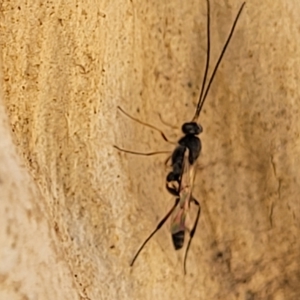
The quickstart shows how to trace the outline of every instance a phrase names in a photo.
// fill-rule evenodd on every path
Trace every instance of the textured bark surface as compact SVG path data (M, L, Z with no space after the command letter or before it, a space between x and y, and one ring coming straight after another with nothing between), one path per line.
M213 85L201 116L203 150L200 158L194 193L202 206L201 218L191 248L187 265L187 276L183 275L182 262L183 252L175 252L172 247L168 224L151 240L131 269L129 263L138 247L172 204L173 199L164 189L164 179L167 171L164 165L165 156L141 157L118 152L113 148L113 144L136 151L172 150L172 146L164 142L158 133L131 120L117 111L118 104L131 114L162 129L173 141L180 137L180 130L162 123L179 127L193 116L201 83L205 59L206 8L205 1L63 1L4 1L1 5L1 31L0 194L0 299L195 299L292 300L300 298L300 203L299 199L300 129L299 115L300 35L299 19L300 6L297 0L248 1ZM211 2L211 63L215 62L226 38L241 2L236 0Z

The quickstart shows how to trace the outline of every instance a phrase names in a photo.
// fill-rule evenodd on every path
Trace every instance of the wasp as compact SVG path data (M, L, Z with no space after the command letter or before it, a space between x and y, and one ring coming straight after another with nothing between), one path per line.
M132 266L140 253L146 244L168 219L172 214L171 223L171 229L172 239L175 250L183 248L185 231L188 230L190 233L190 238L185 252L184 261L184 270L186 273L186 263L188 251L200 217L201 208L199 202L193 197L192 192L195 175L195 167L197 160L201 153L202 145L199 136L204 130L198 121L202 109L213 81L217 71L232 37L239 18L246 3L243 2L232 25L231 29L212 72L210 79L206 83L210 62L210 1L206 0L207 6L207 50L206 61L201 89L195 113L191 121L183 124L181 128L183 135L176 144L176 147L166 161L166 165L171 159L171 170L166 177L166 188L175 198L175 202L173 206L157 226L140 247L133 259L130 265ZM197 206L197 215L193 226L191 230L186 226L186 219L191 203ZM120 111L133 120L138 122L159 132L165 141L173 144L161 130L152 125L143 122L127 114L122 108L118 107ZM165 153L169 151L163 151L144 153L127 150L114 146L119 150L128 153L147 156Z

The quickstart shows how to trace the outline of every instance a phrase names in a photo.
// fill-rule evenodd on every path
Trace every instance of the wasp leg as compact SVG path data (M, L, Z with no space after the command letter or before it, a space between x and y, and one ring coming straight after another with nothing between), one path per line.
M159 112L158 115L162 123L167 126L173 129L174 130L178 130L181 129L177 126L173 125L169 123L162 119L164 118L162 116Z
M163 225L167 220L173 212L176 207L177 206L179 202L179 198L176 198L173 206L170 210L165 216L159 223L155 229L148 237L140 247L135 255L132 260L130 264L130 266L133 266L134 263L141 251L147 243L152 237Z
M166 136L163 131L156 127L150 124L144 122L134 117L133 117L126 112L119 106L117 108L124 114L129 118L143 125L159 132L164 140L169 143L175 145L177 144L177 142L173 142L169 140Z
M169 153L172 151L163 151L149 152L143 153L145 152L137 152L129 150L124 149L119 147L115 145L113 145L113 147L122 152L123 152L136 155L146 156L150 156Z
M179 188L177 187L176 187L174 183L178 183L176 181L174 182L172 182L172 184L168 182L166 184L166 188L170 194L172 194L174 196L178 197L179 195L179 190L178 192Z
M192 198L192 202L198 207L197 215L193 226L191 231L190 232L190 238L185 252L184 261L184 274L186 274L186 263L188 251L190 247L191 243L192 240L196 230L200 216L201 211L201 207L199 202L194 198Z

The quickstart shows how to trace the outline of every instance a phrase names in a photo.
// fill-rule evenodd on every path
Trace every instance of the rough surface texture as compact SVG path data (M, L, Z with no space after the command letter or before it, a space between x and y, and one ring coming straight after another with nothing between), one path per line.
M203 149L193 194L202 204L202 214L189 256L186 277L182 269L182 253L173 251L167 224L152 240L142 253L133 268L128 267L130 260L141 243L172 204L172 198L164 189L164 178L167 171L164 165L165 156L141 157L118 152L113 148L113 144L136 151L172 150L171 145L164 143L159 134L129 119L117 111L117 104L138 118L162 128L171 139L176 140L181 132L162 123L159 117L159 111L164 121L178 127L193 116L201 82L205 60L205 32L206 12L205 1L61 1L3 1L1 5L1 77L0 124L0 299L186 299L293 300L300 299L300 221L299 184L300 145L299 98L300 51L299 0L249 0L213 85L201 116ZM211 3L212 17L212 47L211 62L215 62L242 1L230 0Z

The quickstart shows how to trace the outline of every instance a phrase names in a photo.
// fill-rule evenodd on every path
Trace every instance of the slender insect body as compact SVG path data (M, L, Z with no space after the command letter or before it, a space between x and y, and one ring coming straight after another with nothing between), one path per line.
M174 150L167 160L166 163L171 159L171 170L166 177L166 189L176 198L173 206L159 223L155 229L147 238L140 247L134 257L130 265L132 266L142 250L155 233L160 229L167 220L171 217L171 231L172 239L175 250L181 249L184 244L185 232L189 230L189 240L186 249L184 259L184 270L186 273L186 263L188 251L196 229L200 216L201 209L199 201L193 197L192 193L195 175L196 162L200 155L202 147L201 141L199 137L203 130L202 126L198 122L199 117L215 75L225 53L232 36L239 17L245 5L245 1L241 6L234 21L229 34L213 70L211 76L206 86L206 80L208 73L210 58L210 7L209 0L206 0L207 6L207 56L202 85L195 114L191 122L187 122L182 125L182 131L183 135L178 141ZM187 228L187 217L191 203L197 207L197 214L193 225L191 229ZM165 141L173 144L162 131L154 126L141 121L129 115L119 107L117 108L130 118L146 126L159 132ZM116 149L127 153L147 156L170 152L164 151L144 153L127 150L114 146Z
M175 250L179 250L183 247L185 238L185 232L189 230L190 236L188 244L186 248L184 259L184 270L186 273L186 262L188 251L198 223L200 215L201 208L199 202L194 198L192 194L194 181L195 177L195 166L189 163L190 152L188 148L186 148L183 159L183 164L182 169L181 180L178 189L179 195L179 199L178 206L174 210L171 220L171 228L172 240ZM198 207L197 211L197 215L193 225L192 229L189 229L186 221L188 213L190 209L190 204L192 203ZM169 183L170 185L175 183Z
M189 162L191 165L195 163L199 156L202 148L202 146L200 138L196 136L196 134L187 133L187 134L182 137L178 142L178 145L173 152L171 157L171 161L172 171L167 175L166 180L168 182L175 181L180 182L180 176L182 172L183 158L185 150L188 149L189 151Z

